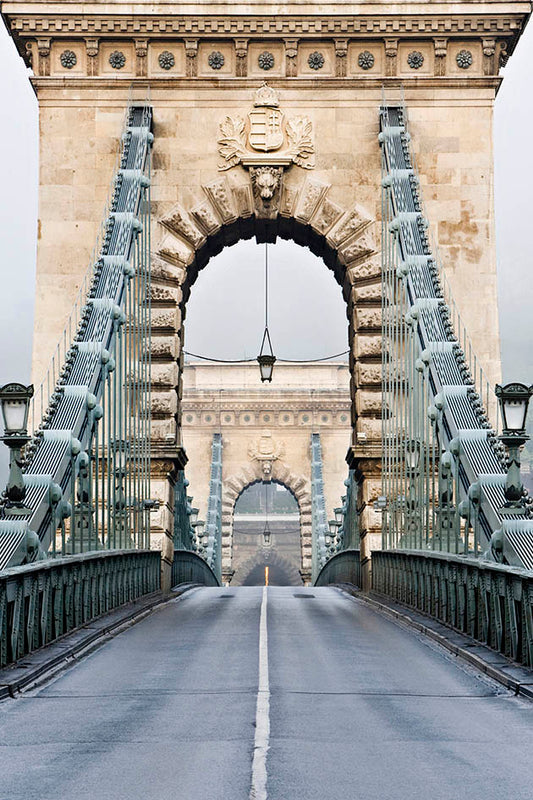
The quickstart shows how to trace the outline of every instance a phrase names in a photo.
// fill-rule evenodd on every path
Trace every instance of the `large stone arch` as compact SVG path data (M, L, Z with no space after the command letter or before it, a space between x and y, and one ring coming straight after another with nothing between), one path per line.
M278 460L272 461L270 479L283 485L294 495L299 507L300 518L301 566L302 573L308 580L311 572L312 548L312 523L311 492L309 479L305 476L295 473L284 463ZM223 572L229 577L231 569L233 538L233 516L236 501L245 489L252 484L265 479L260 461L253 461L239 472L232 475L223 481L222 496L222 558Z
M378 535L379 522L369 503L379 492L379 470L381 415L381 269L376 222L366 210L356 203L347 209L335 201L335 187L296 165L278 176L279 183L271 199L265 203L246 168L237 167L227 174L217 176L203 185L203 197L191 197L184 189L181 200L158 219L159 244L153 257L152 286L152 393L154 478L161 471L156 461L172 458L179 469L186 463L181 436L181 411L184 332L183 327L188 297L200 270L225 247L255 236L258 242L275 241L278 236L308 247L331 269L342 290L348 319L352 441L346 460L356 469L360 484L361 531ZM160 481L154 481L154 493L162 502L160 516L153 527L171 534L172 492Z

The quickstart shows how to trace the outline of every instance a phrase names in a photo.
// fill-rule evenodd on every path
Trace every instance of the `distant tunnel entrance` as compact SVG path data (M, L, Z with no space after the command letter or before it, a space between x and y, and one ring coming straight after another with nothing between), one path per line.
M269 584L279 586L300 585L301 543L300 511L296 498L284 484L273 481L254 483L245 488L235 504L233 526L233 543L232 566L234 572L231 585L264 585L267 567Z

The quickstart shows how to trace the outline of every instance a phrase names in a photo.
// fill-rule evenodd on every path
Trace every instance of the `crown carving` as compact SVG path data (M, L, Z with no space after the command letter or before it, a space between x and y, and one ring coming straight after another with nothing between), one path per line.
M276 91L265 82L264 82L260 88L256 91L253 105L256 107L266 107L275 108L279 107L279 97Z

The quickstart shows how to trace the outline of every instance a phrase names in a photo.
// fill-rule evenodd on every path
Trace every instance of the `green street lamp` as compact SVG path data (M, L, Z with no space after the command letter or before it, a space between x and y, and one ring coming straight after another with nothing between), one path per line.
M330 543L334 549L339 543L340 539L340 529L343 524L335 519L328 521Z
M520 383L511 383L504 386L497 385L494 391L499 402L503 423L503 430L499 438L509 451L509 462L504 491L506 503L499 511L502 516L526 513L523 495L523 487L520 472L520 448L529 438L526 433L526 423L529 401L533 393L533 387Z
M524 438L529 401L533 393L533 386L527 386L521 383L510 383L504 386L496 385L495 392L499 402L503 420L503 428L502 435L506 437L517 437Z
M0 387L0 401L4 426L4 434L1 438L10 450L10 469L8 481L6 488L6 499L5 508L10 515L27 516L31 515L31 509L24 505L26 490L22 473L22 449L30 439L27 430L27 425L30 401L34 392L33 385L26 386L19 383L10 383Z

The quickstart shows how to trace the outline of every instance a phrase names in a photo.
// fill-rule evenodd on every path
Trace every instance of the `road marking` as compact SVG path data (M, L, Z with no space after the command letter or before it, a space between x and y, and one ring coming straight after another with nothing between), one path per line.
M267 755L269 747L270 725L269 712L270 701L268 655L267 617L267 587L263 587L260 617L259 653L259 675L256 714L256 722L250 800L267 800Z

